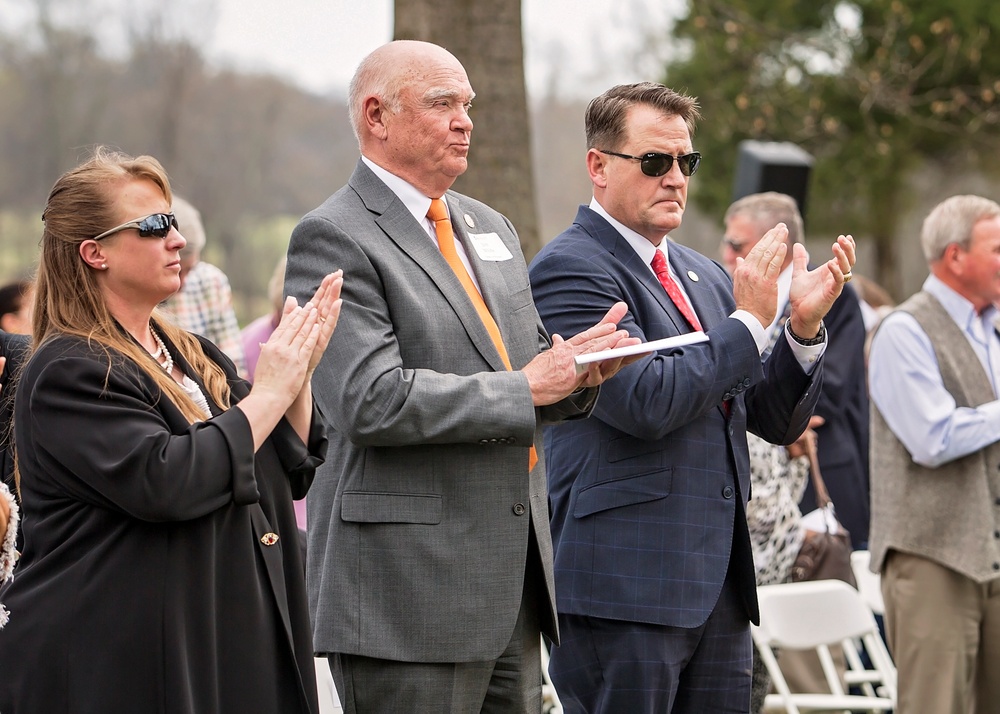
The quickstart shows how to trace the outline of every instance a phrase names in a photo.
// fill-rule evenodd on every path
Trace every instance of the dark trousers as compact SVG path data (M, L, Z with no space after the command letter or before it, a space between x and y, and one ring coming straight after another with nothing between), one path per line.
M750 705L751 669L751 640L745 606L731 578L727 577L714 610L703 626L689 629L572 615L558 615L562 645L552 650L549 672L567 714L696 714L732 712L746 714Z

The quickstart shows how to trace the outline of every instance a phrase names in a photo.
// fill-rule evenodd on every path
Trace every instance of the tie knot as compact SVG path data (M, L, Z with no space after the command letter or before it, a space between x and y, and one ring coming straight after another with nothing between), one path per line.
M651 262L651 266L656 274L659 275L665 272L669 274L669 270L665 254L660 249L656 249L654 256Z
M443 220L449 220L449 216L446 204L443 199L439 198L431 199L431 204L426 216L435 222Z

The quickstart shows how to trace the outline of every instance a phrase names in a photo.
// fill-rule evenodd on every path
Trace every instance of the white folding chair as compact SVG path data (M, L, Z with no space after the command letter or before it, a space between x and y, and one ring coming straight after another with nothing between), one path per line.
M549 664L549 649L543 637L541 643L542 687L542 710L543 714L563 714L564 711L548 672Z
M858 550L851 553L851 564L858 586L858 590L875 615L884 615L884 604L880 584L880 575L869 570L870 559L870 552L866 550Z
M879 633L872 611L854 588L839 580L825 580L761 586L758 590L761 625L750 630L777 693L766 696L765 711L784 711L790 714L820 711L888 711L894 709L896 696L896 671ZM774 647L801 650L816 650L830 691L826 693L791 692L772 651ZM847 682L861 685L865 695L848 695L836 669L828 646L841 644L848 660ZM871 669L865 669L857 655L855 640L860 640L868 651L873 665Z

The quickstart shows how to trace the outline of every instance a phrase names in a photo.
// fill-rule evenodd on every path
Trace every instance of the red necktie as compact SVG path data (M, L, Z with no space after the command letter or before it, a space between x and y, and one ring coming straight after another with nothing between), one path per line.
M677 283L670 275L666 258L663 252L657 248L651 264L661 284L675 305L693 329L697 331L702 331L702 327L691 306L682 293Z
M504 344L500 330L457 252L453 229L445 202L441 198L432 199L427 215L434 224L436 237L443 256L464 288L491 338L503 362L508 370L512 369L508 354ZM537 453L532 445L529 452L529 472L533 469L537 461Z

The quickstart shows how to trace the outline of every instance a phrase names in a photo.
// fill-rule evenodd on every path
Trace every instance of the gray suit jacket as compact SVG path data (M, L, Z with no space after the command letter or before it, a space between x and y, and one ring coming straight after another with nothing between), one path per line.
M348 184L302 220L290 239L285 291L302 300L311 295L325 274L340 267L345 272L341 321L313 381L314 393L328 423L329 453L309 495L308 581L316 651L348 653L393 660L455 662L495 659L508 644L518 613L532 527L541 557L547 595L540 614L543 626L554 621L554 602L545 478L540 436L542 424L587 415L597 394L593 389L548 408L535 410L524 374L507 370L469 298L434 243L401 202L360 160ZM446 195L456 235L464 244L486 302L500 327L514 371L519 369L549 345L535 309L519 241L511 224L488 206L451 191ZM481 261L467 233L496 233L514 257L504 261ZM541 461L529 475L527 467L531 443L535 443Z

